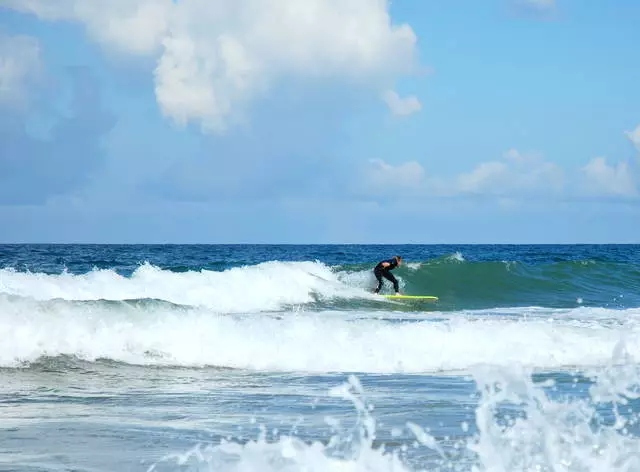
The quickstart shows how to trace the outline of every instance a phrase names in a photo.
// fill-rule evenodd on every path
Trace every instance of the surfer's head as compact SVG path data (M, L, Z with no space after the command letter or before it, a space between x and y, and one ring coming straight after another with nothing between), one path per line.
M394 258L395 258L398 265L398 266L401 265L402 261L402 257L398 255L394 256Z

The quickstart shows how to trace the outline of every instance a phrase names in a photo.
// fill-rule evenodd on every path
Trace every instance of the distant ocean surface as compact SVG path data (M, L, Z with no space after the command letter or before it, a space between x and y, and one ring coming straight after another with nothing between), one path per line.
M453 471L530 472L640 471L640 245L0 245L0 471ZM398 253L406 262L394 272L406 294L439 296L439 302L395 301L373 295L373 265Z

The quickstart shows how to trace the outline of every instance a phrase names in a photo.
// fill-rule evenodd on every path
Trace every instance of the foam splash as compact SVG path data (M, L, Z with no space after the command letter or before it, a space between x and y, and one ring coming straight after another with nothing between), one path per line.
M285 313L274 315L221 315L206 309L187 308L161 304L49 301L37 301L16 297L0 296L0 366L10 367L37 360L44 356L68 355L91 361L103 358L134 364L148 365L213 366L261 371L413 373L466 370L481 364L508 365L514 362L538 368L555 368L563 366L597 366L607 361L609 354L622 337L628 338L631 354L640 356L640 310L617 311L601 309L589 319L586 309L558 313L548 310L522 316L493 317L482 314L455 312L451 314L421 315L423 319L398 318L396 313L339 312Z
M465 259L462 253L458 251L456 251L456 252L448 257L447 260L451 261L460 262L465 262Z
M499 369L494 368L477 369L475 375L481 397L476 413L476 420L479 432L476 438L468 443L468 448L477 454L478 464L473 468L473 472L522 470L527 471L559 471L568 472L607 471L630 472L640 468L640 441L637 434L633 434L624 426L638 423L638 410L628 409L626 416L616 411L617 421L610 426L600 412L607 410L611 400L609 395L602 396L595 392L603 391L613 393L617 401L626 404L630 398L638 398L636 392L640 383L640 370L636 365L628 364L621 368L612 364L592 374L594 382L588 398L554 400L544 389L553 388L553 381L534 384L531 379L531 372L518 366ZM611 390L611 377L615 378L615 390ZM627 395L619 396L616 389L624 391ZM505 412L506 406L510 407L511 414ZM514 405L520 411L513 414Z
M326 440L304 441L293 436L276 436L269 441L264 426L258 439L245 443L228 440L204 447L198 446L183 454L171 454L150 467L147 472L160 472L178 470L203 470L236 471L252 470L279 471L354 471L407 472L416 470L474 472L552 471L563 472L632 472L640 468L640 439L623 426L638 423L639 411L631 409L613 425L607 425L602 413L615 396L614 404L634 398L640 384L640 370L632 357L626 355L627 364L621 368L615 358L606 367L591 373L593 384L586 394L553 399L554 381L534 381L531 371L516 364L506 367L486 367L475 370L473 375L479 395L475 415L475 433L471 434L466 423L459 424L464 436L452 443L445 438L431 436L423 427L410 421L406 422L404 430L410 434L396 433L393 447L374 443L377 427L372 405L367 402L358 378L351 376L349 382L328 392L351 402L357 415L355 433L339 431ZM410 458L405 452L411 448L418 451Z
M408 472L412 470L405 465L397 451L387 452L384 447L374 447L376 424L374 417L369 413L373 406L366 402L363 389L356 377L350 376L348 382L331 390L328 394L351 402L357 414L355 430L338 433L325 442L319 441L306 442L293 436L278 436L272 440L268 440L264 425L258 439L244 443L224 440L218 445L197 446L183 454L172 454L165 457L147 469L147 472L159 472L186 468L216 470L235 472L254 470L279 472L286 471L326 472L324 471L351 472L365 471L370 472ZM419 434L428 436L421 428L413 426Z

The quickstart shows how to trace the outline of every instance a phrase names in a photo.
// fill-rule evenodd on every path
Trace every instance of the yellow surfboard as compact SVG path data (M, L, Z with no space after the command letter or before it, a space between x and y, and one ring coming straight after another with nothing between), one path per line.
M434 296L412 295L381 295L383 296L390 299L397 299L418 300L424 300L437 301L438 297Z

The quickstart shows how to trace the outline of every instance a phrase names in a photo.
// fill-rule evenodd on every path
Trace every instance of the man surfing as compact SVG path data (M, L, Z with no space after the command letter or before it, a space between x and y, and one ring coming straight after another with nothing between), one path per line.
M375 267L373 271L376 278L378 282L378 286L374 291L374 293L378 294L383 284L382 277L392 282L394 287L395 293L397 296L399 293L399 284L397 280L394 276L390 271L401 265L402 261L402 256L395 256L390 259L379 262Z

